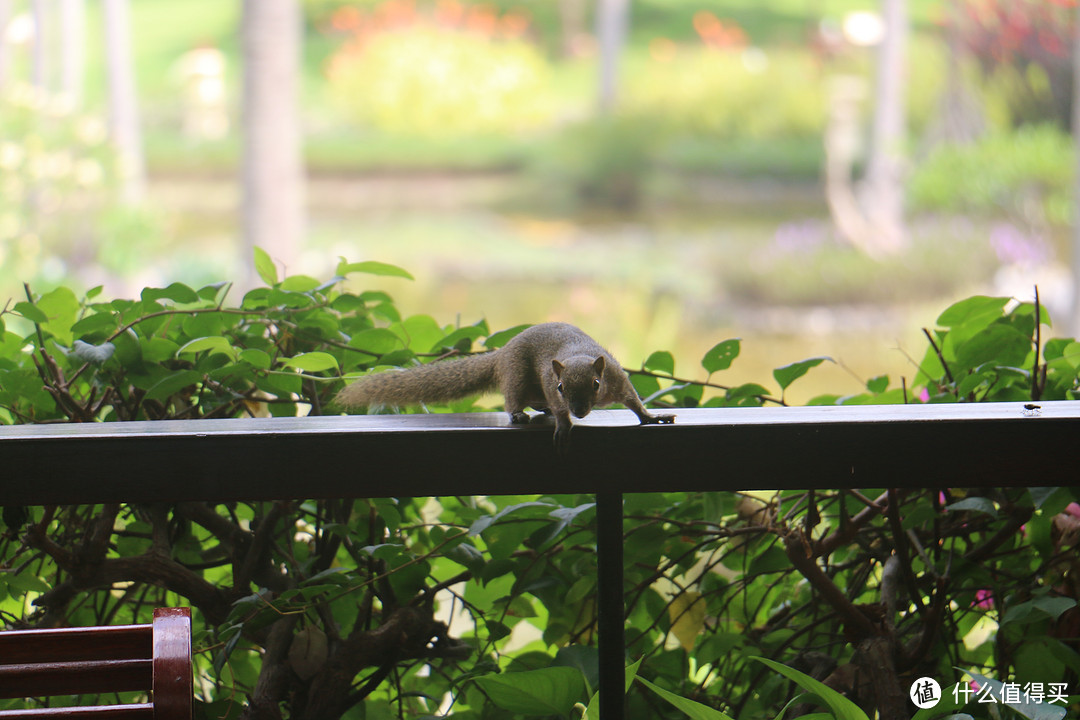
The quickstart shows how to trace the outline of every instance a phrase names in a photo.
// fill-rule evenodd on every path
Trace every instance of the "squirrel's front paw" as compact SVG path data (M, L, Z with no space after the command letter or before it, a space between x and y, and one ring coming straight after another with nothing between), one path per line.
M568 454L570 445L570 431L572 426L568 424L564 425L561 424L556 427L553 438L554 446L557 454L561 457Z
M641 418L641 424L673 424L677 416L673 414L660 414Z
M511 424L528 424L530 421L530 416L526 412L522 411L518 411L510 413Z

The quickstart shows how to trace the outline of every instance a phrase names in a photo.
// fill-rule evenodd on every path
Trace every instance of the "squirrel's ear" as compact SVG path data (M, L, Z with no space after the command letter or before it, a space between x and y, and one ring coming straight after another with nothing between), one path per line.
M602 376L605 368L605 358L602 354L596 358L593 364L594 369L598 375Z
M552 359L552 367L557 379L561 377L564 367L558 360Z

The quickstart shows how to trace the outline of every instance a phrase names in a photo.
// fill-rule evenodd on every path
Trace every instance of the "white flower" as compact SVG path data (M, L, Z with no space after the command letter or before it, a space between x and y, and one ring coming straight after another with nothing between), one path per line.
M9 142L0 142L0 169L5 170L15 170L20 166L25 157L25 153L22 147L15 143Z
M106 129L104 123L98 118L86 116L80 119L76 126L76 133L78 138L84 143L91 146L98 145L104 142L106 138Z
M78 185L89 188L98 186L104 181L104 171L100 163L94 160L87 159L83 159L76 162L74 173L75 180Z

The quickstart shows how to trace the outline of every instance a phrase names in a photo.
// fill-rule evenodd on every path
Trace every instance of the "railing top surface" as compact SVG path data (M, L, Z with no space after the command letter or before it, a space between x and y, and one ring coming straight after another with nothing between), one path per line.
M1080 435L1080 401L1065 402L680 410L673 425L639 427L629 410L597 411L577 424L568 456L559 458L552 449L550 423L511 427L503 413L354 416L11 426L0 427L0 505L137 501L272 499L361 496L582 492L824 487L1066 485L1078 482L1073 460Z
M550 427L541 419L527 428L511 425L505 413L436 414L398 414L273 418L148 421L133 422L32 424L0 426L0 443L31 439L62 439L94 437L115 439L134 436L204 437L214 435L344 434L449 431L520 430ZM811 425L827 423L909 423L939 421L959 421L1080 420L1080 401L1059 401L1043 403L967 403L890 405L723 408L676 409L677 422L663 429L677 433L680 427L748 425ZM636 425L636 419L629 411L599 410L574 423L579 427L618 427Z

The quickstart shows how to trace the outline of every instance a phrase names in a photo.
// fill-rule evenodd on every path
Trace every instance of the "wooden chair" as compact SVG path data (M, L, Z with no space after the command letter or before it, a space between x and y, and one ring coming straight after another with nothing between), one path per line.
M22 698L138 691L147 692L149 702L115 705L40 708L21 710L0 710L0 720L39 720L43 718L72 718L132 720L138 718L161 720L190 720L192 716L193 691L191 661L191 621L189 608L162 608L154 611L153 625L137 625L0 632L0 698Z

